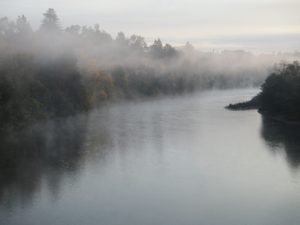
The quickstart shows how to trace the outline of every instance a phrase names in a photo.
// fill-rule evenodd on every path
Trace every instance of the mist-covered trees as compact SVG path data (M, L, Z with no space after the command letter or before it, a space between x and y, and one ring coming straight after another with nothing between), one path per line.
M40 29L41 30L45 32L55 33L60 31L59 19L54 9L52 8L50 8L43 14L44 16Z
M274 58L256 57L252 54L240 51L222 52L216 54L199 52L189 44L182 48L176 48L158 39L148 44L144 37L137 35L126 36L123 32L119 32L116 37L112 37L98 25L90 26L72 25L64 29L54 9L49 8L44 14L40 28L36 31L32 29L30 24L24 14L13 21L5 17L0 19L0 128L9 125L19 126L39 119L70 115L100 105L105 101L110 101L121 98L130 99L142 97L151 97L166 94L177 94L212 88L225 88L257 84L265 77L269 65L273 64Z
M6 125L17 127L27 123L42 119L71 115L79 112L88 109L86 91L82 81L82 78L75 63L68 58L59 58L54 61L48 61L45 63L38 63L34 57L27 55L15 55L5 59L0 66L0 118L2 129Z
M165 44L165 46L163 46L163 44L161 40L159 39L155 40L154 39L154 43L150 46L150 53L152 56L153 57L159 59L159 60L163 58L171 58L177 55L177 52L174 47L173 47L169 44Z
M32 33L32 29L30 24L27 19L24 15L20 16L19 16L16 21L16 29L19 34L24 36L25 34L25 36L29 34L30 33Z

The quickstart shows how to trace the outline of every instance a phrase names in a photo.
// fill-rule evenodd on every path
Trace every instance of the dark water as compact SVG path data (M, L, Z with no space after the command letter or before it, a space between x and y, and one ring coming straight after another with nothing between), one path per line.
M257 90L235 90L233 91L212 91L185 97L167 98L136 103L123 103L65 120L39 124L20 133L1 138L0 163L0 225L191 225L300 225L300 128L285 126L263 118L255 111L232 112L222 108L229 103L248 99L256 94Z

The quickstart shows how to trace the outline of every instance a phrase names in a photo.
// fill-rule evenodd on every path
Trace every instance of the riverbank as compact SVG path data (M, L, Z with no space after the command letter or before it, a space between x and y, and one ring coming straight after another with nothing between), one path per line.
M290 124L300 124L300 67L299 62L296 61L291 64L284 64L273 73L269 75L264 83L261 88L261 92L249 101L234 104L230 104L224 108L231 110L242 110L257 109L261 114L274 119L274 120Z
M300 126L300 118L298 118L294 117L294 118L287 115L281 114L273 114L272 112L261 109L259 103L259 98L260 97L256 96L254 98L249 101L245 102L238 103L234 104L230 104L225 107L226 109L234 111L253 110L257 110L261 115L271 120L289 125L295 125Z
M256 96L249 101L233 104L230 104L225 107L226 108L230 110L245 110L258 109L259 105L259 96Z

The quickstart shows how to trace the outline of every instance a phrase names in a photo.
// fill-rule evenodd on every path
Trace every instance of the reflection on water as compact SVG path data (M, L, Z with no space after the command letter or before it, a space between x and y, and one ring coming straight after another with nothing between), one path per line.
M284 151L284 156L285 154L288 164L294 169L299 167L300 163L300 125L287 124L280 122L274 121L273 119L262 116L262 125L261 132L262 136L266 141L271 150L275 152L279 151Z
M35 193L40 191L42 185L45 184L54 197L58 198L61 180L68 176L78 172L82 160L84 160L83 144L86 132L86 117L77 117L64 120L53 121L43 124L39 124L27 129L17 132L11 132L1 137L0 164L1 171L0 176L0 201L4 206L9 207L18 202L24 204L30 203L33 198Z
M299 225L300 217L300 179L288 169L285 159L279 154L270 154L270 148L276 152L286 152L289 164L295 169L299 164L299 133L297 129L285 128L264 119L255 111L232 112L224 109L224 105L249 99L256 94L258 90L233 90L229 91L214 91L179 97L158 99L136 103L127 102L110 106L71 118L36 125L23 131L0 137L0 224L9 225L83 225L151 225L155 224L176 225L221 225Z

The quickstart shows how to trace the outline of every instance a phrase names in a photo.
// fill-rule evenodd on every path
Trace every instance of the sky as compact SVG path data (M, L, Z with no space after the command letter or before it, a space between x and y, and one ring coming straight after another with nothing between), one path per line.
M188 41L201 49L211 50L226 49L243 49L255 51L289 51L300 50L300 0L0 0L0 17L6 16L12 19L24 14L30 21L34 28L38 28L42 18L42 14L48 8L55 8L63 27L74 24L85 25L93 25L98 23L102 29L114 35L121 31L128 35L137 34L144 36L149 41L159 37L164 41L176 45L182 45Z

